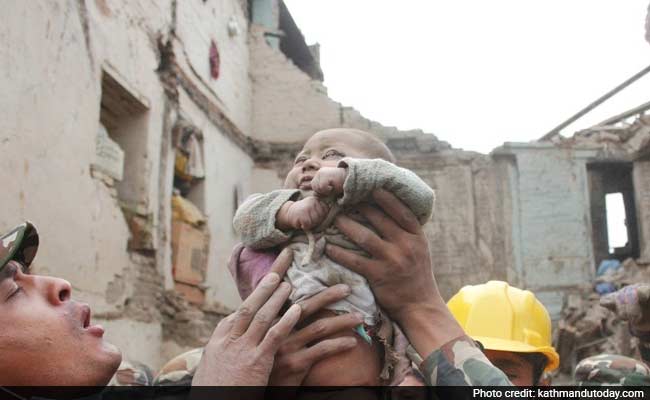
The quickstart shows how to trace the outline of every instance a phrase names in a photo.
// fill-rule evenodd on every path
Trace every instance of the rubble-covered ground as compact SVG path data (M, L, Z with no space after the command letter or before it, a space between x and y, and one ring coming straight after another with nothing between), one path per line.
M586 284L575 293L569 295L562 313L562 318L555 327L553 340L554 345L560 356L560 367L553 378L553 384L566 384L571 382L576 364L581 360L587 357L604 353L624 355L639 359L637 340L630 335L627 322L620 319L614 313L599 305L601 295L594 289L598 283L610 283L615 290L630 284L642 282L650 282L650 263L643 262L629 258L623 262L619 268L609 270L597 278L595 284Z

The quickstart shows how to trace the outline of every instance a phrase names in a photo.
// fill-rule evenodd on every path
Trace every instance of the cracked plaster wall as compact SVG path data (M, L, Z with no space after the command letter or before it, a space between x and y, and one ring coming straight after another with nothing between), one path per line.
M211 98L244 134L250 134L251 129L252 95L252 84L249 77L250 65L248 38L248 21L239 1L191 1L177 1L177 17L175 33L180 43L177 54L188 73L204 88ZM211 39L215 42L219 51L220 61L220 76L216 80L211 77L208 60ZM227 27L229 22L238 29L238 33L230 35Z
M34 267L35 272L65 277L72 283L76 299L90 303L97 315L108 316L125 312L127 299L144 295L140 300L145 308L155 306L155 295L137 286L130 278L139 267L126 250L129 231L119 205L104 183L91 177L90 168L95 152L95 139L99 126L99 107L101 95L101 67L108 63L149 101L148 122L135 140L140 152L128 167L138 169L140 179L134 182L134 199L145 213L152 212L157 206L157 186L149 183L157 175L159 136L162 107L162 93L156 72L157 56L152 36L169 24L170 2L162 1L147 6L120 1L106 2L97 0L84 2L58 1L12 2L4 7L0 25L0 77L3 94L0 104L0 179L2 183L0 225L3 229L26 219L34 221L41 235L41 243ZM159 365L158 352L153 350L160 339L160 324L143 315L146 311L125 318L104 320L112 327L108 337L128 354L138 354L143 362ZM135 324L148 336L141 341L132 341L132 335L120 334ZM158 271L154 267L150 274L157 277Z
M596 155L596 151L556 147L549 143L508 143L493 152L498 157L506 157L500 161L509 165L510 170L507 174L511 191L511 225L505 229L506 237L511 237L512 266L508 268L507 279L513 284L532 290L547 308L553 319L559 316L566 293L593 279L595 271L591 232L588 179L586 163Z

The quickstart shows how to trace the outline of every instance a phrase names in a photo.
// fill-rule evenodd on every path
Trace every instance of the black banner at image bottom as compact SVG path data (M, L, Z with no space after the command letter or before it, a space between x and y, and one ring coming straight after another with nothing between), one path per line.
M0 387L0 400L8 399L15 400L41 399L136 400L142 399L187 400L243 399L248 400L324 400L328 399L373 400L414 400L437 399L597 399L601 400L616 399L650 399L650 387L609 387L603 386L581 387L566 386L560 387L416 387L209 387L160 386L152 387Z

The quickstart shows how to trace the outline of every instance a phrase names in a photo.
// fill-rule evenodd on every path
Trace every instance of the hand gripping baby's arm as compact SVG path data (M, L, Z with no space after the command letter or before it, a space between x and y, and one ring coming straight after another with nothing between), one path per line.
M344 205L356 204L369 198L375 189L383 188L396 195L417 217L421 224L425 223L431 218L435 197L433 190L412 171L397 166L387 161L380 159L373 160L345 158L339 162L339 167L347 168L347 174L343 186L343 197L339 200L339 204Z
M281 230L276 227L276 216L281 207L287 202L298 196L300 190L294 189L282 189L263 194L254 194L248 197L238 209L234 218L233 223L235 230L241 237L242 243L247 247L254 249L261 249L274 247L289 240L291 236L291 231L286 232Z

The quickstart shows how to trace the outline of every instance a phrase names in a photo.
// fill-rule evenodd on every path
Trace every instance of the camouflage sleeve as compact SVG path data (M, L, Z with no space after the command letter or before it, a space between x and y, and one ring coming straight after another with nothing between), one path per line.
M108 385L111 386L152 386L153 380L153 373L151 369L144 364L127 360L123 360Z
M467 336L462 336L447 343L440 348L432 352L421 364L421 369L429 385L434 386L512 386L512 384L501 370L492 365L475 342Z
M284 232L276 228L276 214L284 203L295 198L299 194L299 190L295 189L282 189L263 194L254 194L247 198L244 202L237 210L233 223L235 230L241 237L242 242L245 246L256 250L274 247L289 240L291 236L291 232Z
M192 380L202 356L203 352L203 348L196 348L179 355L167 362L156 375L153 381L153 386L191 386Z
M583 359L577 365L574 373L575 381L578 386L646 386L650 385L650 368L639 361L625 356L609 354L601 354Z

